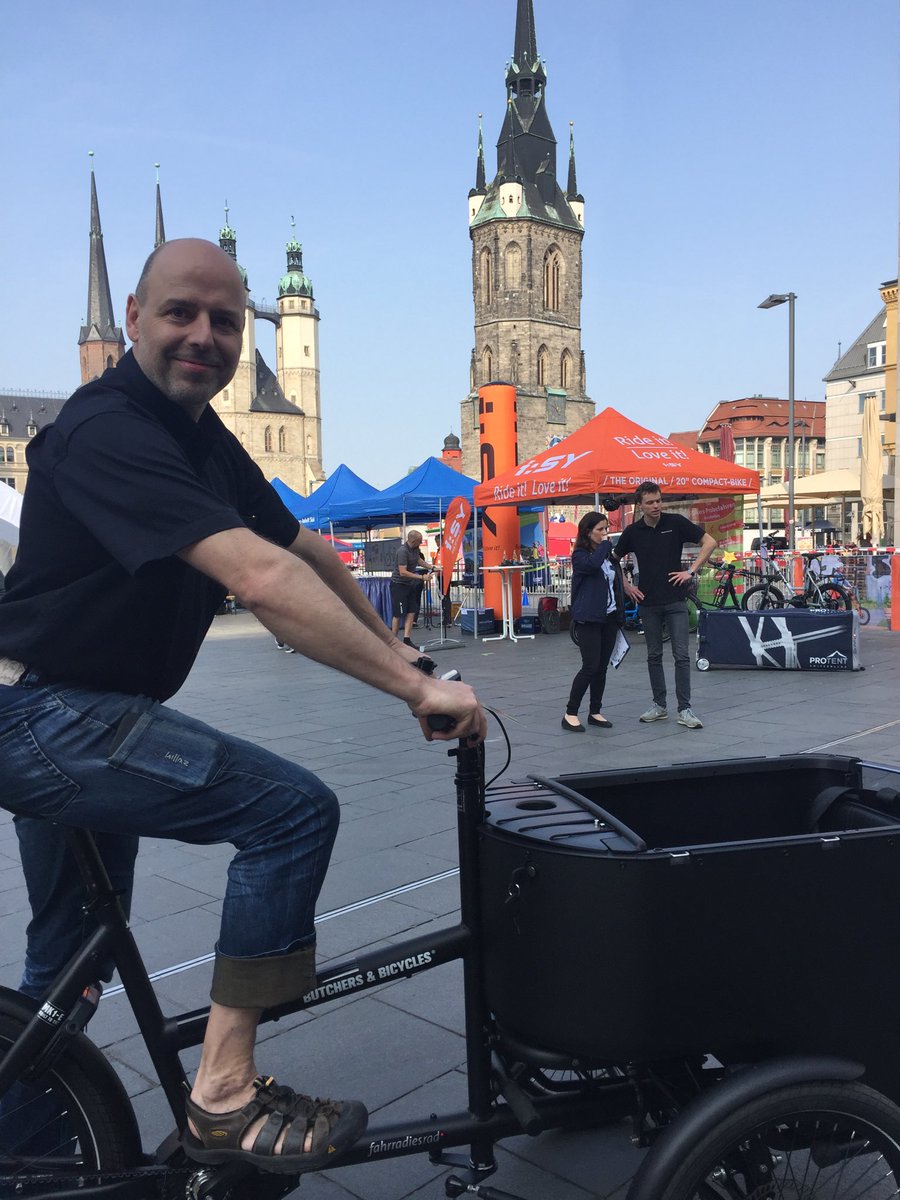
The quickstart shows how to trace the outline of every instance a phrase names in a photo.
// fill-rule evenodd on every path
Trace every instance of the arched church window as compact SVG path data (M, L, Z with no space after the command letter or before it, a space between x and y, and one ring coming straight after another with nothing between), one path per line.
M110 354L106 360L106 365L107 369L111 368L115 365L113 358Z
M489 248L485 247L481 251L479 257L479 271L482 300L484 304L490 304L493 299L494 291L493 268L493 258Z
M543 266L543 308L553 311L559 311L561 307L562 275L562 258L559 252L555 247L550 247L545 255Z
M264 452L272 452L273 445L272 430L270 426L266 426L264 432Z
M568 390L570 388L572 379L572 357L567 348L561 356L560 369L560 386L564 389Z
M15 448L12 446L6 446L6 461L9 463L15 463L16 459L15 452Z
M504 263L505 285L508 290L518 290L521 285L521 263L522 259L521 250L518 244L512 243L506 247L504 255Z
M286 430L283 426L279 428L278 435L279 452L283 453L286 452Z
M493 380L493 355L490 347L485 347L482 356L482 381L485 385Z
M542 345L538 350L537 363L537 382L538 386L545 386L548 382L549 352L546 346Z

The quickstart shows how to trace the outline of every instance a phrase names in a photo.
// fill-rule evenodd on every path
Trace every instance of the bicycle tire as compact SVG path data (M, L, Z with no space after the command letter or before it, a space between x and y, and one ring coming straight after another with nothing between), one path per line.
M851 611L853 606L850 594L842 587L836 584L823 584L818 587L819 597L823 603L814 602L815 596L808 597L808 606L812 609L818 609L826 611Z
M783 608L785 604L783 594L774 585L763 583L746 590L741 598L741 610L746 611L757 611L776 608Z
M860 627L866 626L870 623L871 617L871 611L864 605L860 604L857 609L858 619Z
M900 1107L861 1083L826 1082L781 1087L738 1108L688 1149L671 1178L655 1193L654 1200L798 1200L857 1200L862 1196L877 1200L896 1195L900 1189Z
M58 1176L61 1187L67 1178L94 1171L121 1171L140 1163L141 1141L131 1104L117 1075L99 1051L84 1035L76 1035L47 1072L33 1085L15 1084L0 1100L0 1196L29 1195L28 1178ZM34 1002L4 988L0 992L0 1059L4 1056L34 1012Z

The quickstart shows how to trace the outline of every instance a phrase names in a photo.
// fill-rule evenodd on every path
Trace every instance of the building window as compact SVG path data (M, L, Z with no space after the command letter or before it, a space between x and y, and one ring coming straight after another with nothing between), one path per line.
M572 357L569 351L565 350L561 356L560 371L560 387L567 390L571 387L572 365Z
M493 278L493 264L491 250L485 246L479 254L479 269L482 300L483 304L488 305L492 302L494 293Z
M493 380L493 358L490 346L484 348L482 359L482 381L485 385Z
M5 420L0 420L0 436L9 436L9 423Z
M543 308L553 311L559 311L561 307L561 291L562 259L558 250L551 248L547 252L544 258L543 273Z
M521 250L517 243L511 243L506 249L504 255L504 263L505 285L508 290L518 290L521 285Z
M15 463L16 459L15 452L15 448L12 446L7 446L5 456L6 462L11 463Z
M10 477L3 477L2 482L6 484L11 488L15 489L15 479Z
M816 451L815 460L815 468L817 473L825 470L825 450Z
M278 437L279 452L283 453L286 452L286 432L285 427L279 427Z
M548 377L548 368L549 352L546 346L542 345L538 351L537 362L537 382L538 386L544 386L549 382Z
M33 421L28 423L26 431L28 437L35 437L38 431L37 426Z
M884 366L886 361L886 341L867 345L867 367L871 369L877 367Z
M268 453L272 452L273 445L272 430L270 426L266 426L264 432L264 451Z
M309 345L305 345L304 348L304 356L309 358L310 354L310 349Z
M771 453L770 464L772 468L780 468L782 464L782 442L772 440L770 455Z

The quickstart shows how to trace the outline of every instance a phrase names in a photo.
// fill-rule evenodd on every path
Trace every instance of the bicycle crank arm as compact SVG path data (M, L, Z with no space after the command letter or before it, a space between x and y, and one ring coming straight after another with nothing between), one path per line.
M450 1175L445 1182L445 1193L448 1197L473 1196L483 1200L525 1200L525 1198L490 1187L477 1184L467 1184L457 1177Z

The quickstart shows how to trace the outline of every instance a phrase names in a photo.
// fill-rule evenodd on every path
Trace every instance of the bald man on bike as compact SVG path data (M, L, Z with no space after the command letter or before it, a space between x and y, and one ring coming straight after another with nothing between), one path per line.
M196 238L167 242L152 254L127 305L126 328L133 345L120 363L76 392L31 444L19 550L0 608L0 737L4 750L3 805L14 812L32 910L23 989L38 998L81 940L81 885L52 822L99 830L103 859L128 900L138 837L148 835L201 844L231 842L238 850L229 867L211 991L212 1007L199 1067L188 1102L184 1150L195 1160L217 1163L238 1159L292 1175L334 1161L366 1126L366 1109L356 1101L316 1100L259 1075L253 1057L259 1013L306 993L316 982L314 910L337 830L339 804L331 790L303 767L178 713L164 704L186 679L217 607L232 592L281 642L404 701L427 737L483 739L486 717L471 689L412 669L418 654L391 635L326 541L301 528L208 402L231 381L240 358L246 296L238 266L221 248ZM434 734L427 719L440 713L454 719L451 732Z

